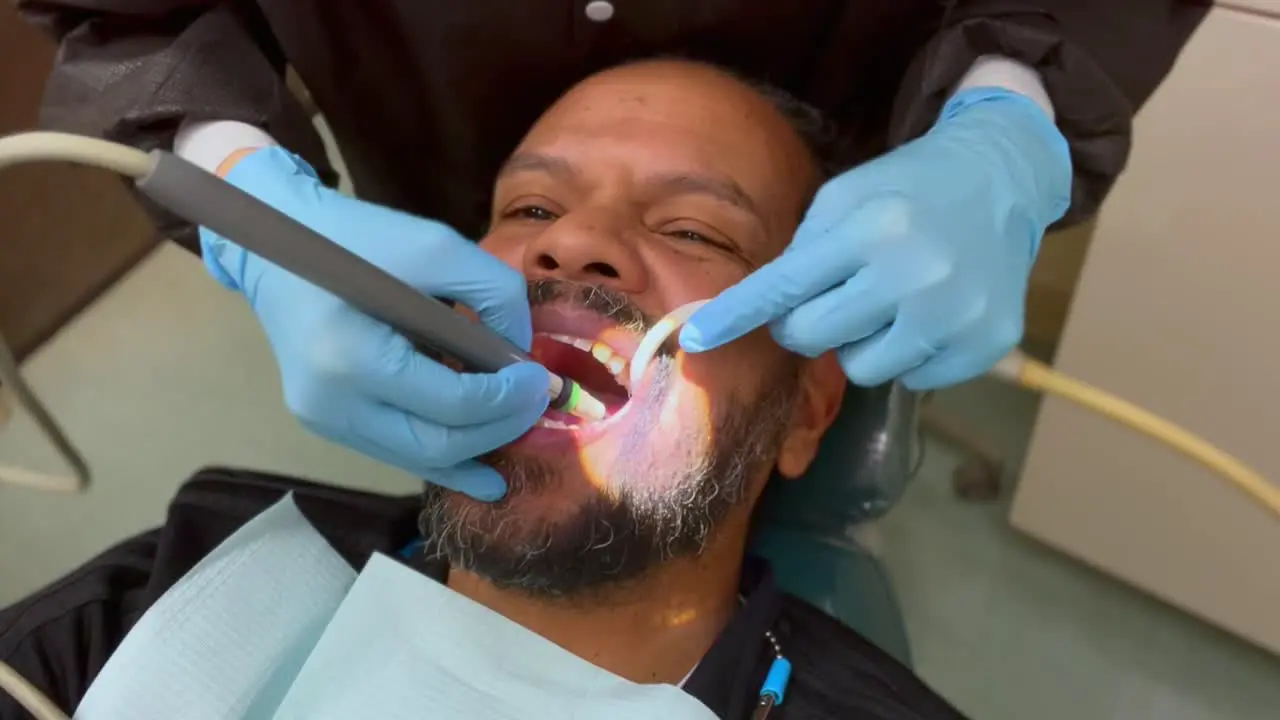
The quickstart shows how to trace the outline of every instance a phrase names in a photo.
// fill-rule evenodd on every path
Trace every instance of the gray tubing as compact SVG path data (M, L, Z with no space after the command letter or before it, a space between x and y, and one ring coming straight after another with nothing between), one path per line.
M179 216L207 228L254 253L336 295L368 315L387 324L418 346L436 350L458 359L472 371L493 372L529 357L498 333L459 314L440 301L422 293L286 215L210 173L166 151L153 151L154 169L135 183L140 191Z

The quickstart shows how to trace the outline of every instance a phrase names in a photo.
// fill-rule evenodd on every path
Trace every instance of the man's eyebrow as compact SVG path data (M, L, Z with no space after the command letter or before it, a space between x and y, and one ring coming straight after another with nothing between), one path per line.
M731 179L702 175L682 174L663 175L651 180L652 184L671 195L684 195L693 194L704 195L738 207L754 215L759 215L755 203L740 185Z
M693 194L704 195L740 208L755 215L759 215L755 202L738 183L731 179L691 173L660 174L646 179L645 184L657 188L668 195L686 195ZM533 152L516 152L508 158L499 171L499 177L520 172L538 172L566 180L576 179L579 174L578 168L565 158Z
M539 172L563 179L572 179L578 175L578 170L565 158L530 152L516 152L507 159L498 172L499 177L519 172Z

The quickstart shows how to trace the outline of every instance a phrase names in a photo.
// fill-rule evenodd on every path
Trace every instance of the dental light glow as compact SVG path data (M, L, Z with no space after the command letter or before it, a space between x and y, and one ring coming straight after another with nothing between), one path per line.
M539 336L566 345L571 346L589 355L597 362L609 370L620 387L628 390L626 377L622 373L627 365L626 359L616 354L614 349L604 342L558 333L540 333ZM561 411L572 414L583 420L597 422L604 420L609 416L608 408L603 402L591 394L577 382L566 379L565 382L572 382L576 397L572 397ZM544 416L536 424L541 427L560 429L568 429L575 425ZM560 377L552 374L553 384Z

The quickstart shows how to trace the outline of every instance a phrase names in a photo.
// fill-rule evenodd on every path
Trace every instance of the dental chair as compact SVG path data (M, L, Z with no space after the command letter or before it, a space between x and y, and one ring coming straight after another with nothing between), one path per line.
M770 561L780 586L838 619L905 664L911 666L910 648L900 608L888 572L879 558L855 539L855 526L882 516L899 500L912 473L917 453L917 397L896 384L867 389L850 385L837 418L823 440L817 457L807 473L797 480L773 479L758 507L752 551Z
M918 397L895 384L869 389L849 385L840 412L824 439L817 458L807 473L799 480L771 482L758 512L752 551L770 561L781 587L844 622L904 664L911 666L906 630L893 586L883 562L854 538L854 527L883 516L901 497L917 456ZM290 67L286 75L287 85L319 128L325 127L317 108L297 74ZM340 176L346 176L344 160L333 146L330 159Z
M808 472L796 481L774 477L758 507L751 549L770 562L781 588L834 616L907 666L912 665L908 639L892 583L882 561L855 539L856 525L879 518L899 500L912 473L917 450L917 397L894 384L868 389L849 386L835 422L828 431ZM87 484L88 466L18 374L16 364L0 336L0 364L11 370L12 388L75 472L75 477L31 480L34 474L0 465L0 475L17 473L9 481L72 488Z

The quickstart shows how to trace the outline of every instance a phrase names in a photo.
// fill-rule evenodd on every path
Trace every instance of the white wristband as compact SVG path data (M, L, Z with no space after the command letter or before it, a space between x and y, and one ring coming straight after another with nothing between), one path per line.
M1034 68L1019 61L998 55L983 55L976 60L960 81L954 93L977 87L1000 87L1023 95L1032 100L1048 114L1052 121L1056 116L1051 100L1039 74Z
M184 121L175 137L174 150L176 155L212 173L216 172L219 165L235 151L246 148L258 148L274 146L280 144L266 132L255 126L235 121L211 121L189 122Z

